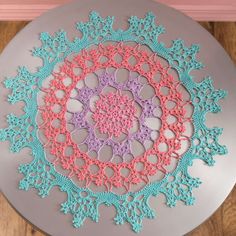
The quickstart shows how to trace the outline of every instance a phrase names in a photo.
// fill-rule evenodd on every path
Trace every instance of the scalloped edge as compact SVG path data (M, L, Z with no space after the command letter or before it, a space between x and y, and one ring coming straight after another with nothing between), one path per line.
M222 133L222 129L215 127L210 129L205 126L205 117L207 112L220 112L218 100L226 96L226 92L221 90L214 90L211 79L207 78L200 83L195 83L190 76L190 71L200 69L204 66L196 60L196 55L199 51L199 45L193 45L189 48L185 47L183 41L179 39L175 40L170 48L166 48L164 43L158 41L158 36L165 32L164 27L155 24L155 15L150 12L142 19L132 15L128 20L130 24L128 30L112 30L114 17L103 18L96 12L91 12L87 23L78 22L77 27L82 33L82 37L71 42L67 38L66 33L62 30L57 32L52 36L45 32L41 33L40 38L42 46L34 49L33 55L39 57L43 60L43 66L35 73L30 73L26 67L19 67L17 77L8 78L5 82L5 86L12 89L12 93L9 97L9 102L13 104L19 101L25 101L25 115L17 117L12 114L8 116L8 128L0 130L0 141L10 140L11 144L11 151L18 152L25 147L31 148L34 160L30 163L20 165L19 172L26 176L19 182L19 188L25 190L32 188L38 189L38 194L42 197L46 197L54 186L59 186L61 191L67 192L68 200L62 204L61 212L73 214L73 225L80 228L87 216L97 223L99 218L98 206L102 204L114 205L117 212L115 219L116 224L130 223L134 232L141 232L143 217L153 219L155 214L148 204L149 196L156 196L162 193L166 198L166 204L170 207L174 207L177 201L182 201L187 205L194 204L195 199L192 195L193 188L198 188L201 182L198 178L191 177L188 172L188 168L194 159L201 159L209 165L214 165L213 155L227 153L226 147L218 144L218 137ZM160 181L149 184L139 191L135 193L130 192L123 195L118 195L108 192L95 193L88 189L78 187L68 178L56 172L53 165L46 160L43 147L37 137L35 120L37 109L37 103L34 103L43 80L52 72L55 65L64 60L72 51L77 53L93 44L103 43L108 40L118 42L134 41L140 44L144 44L163 58L178 72L180 80L190 94L194 107L193 122L195 133L192 138L192 145L179 162L178 166L173 172L168 174ZM205 89L206 85L210 92L204 99L213 101L210 107L203 103L194 102ZM29 129L30 125L35 128L19 139L15 137ZM213 153L207 153L206 149L207 141L213 137L210 148ZM193 142L194 138L200 140L200 146L194 146ZM102 27L94 32L98 20ZM204 141L199 137L199 132L205 135ZM19 93L20 88L25 93ZM182 56L177 52L183 51ZM139 215L135 210L141 211ZM129 208L134 211L129 212ZM173 190L177 190L178 194Z

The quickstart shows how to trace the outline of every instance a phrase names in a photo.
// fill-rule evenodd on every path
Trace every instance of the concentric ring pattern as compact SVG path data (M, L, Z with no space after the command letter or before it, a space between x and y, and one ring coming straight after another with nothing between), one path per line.
M192 189L200 186L200 179L189 176L188 169L193 163L193 159L200 159L209 165L215 164L212 156L227 153L226 147L219 144L217 139L223 130L217 127L209 128L205 125L205 117L208 112L218 113L221 109L217 102L226 95L225 91L213 89L211 78L207 77L200 83L195 82L190 74L192 70L202 69L202 64L195 59L199 49L198 44L187 48L182 40L174 40L170 49L157 39L164 31L164 27L155 23L155 16L149 12L142 20L135 16L130 17L128 30L113 30L114 17L102 18L97 12L91 12L87 23L78 22L77 27L82 33L82 37L69 42L65 31L59 31L52 36L45 32L40 35L42 46L34 49L33 55L43 59L43 66L33 74L24 67L19 67L17 77L9 78L5 81L6 87L13 90L8 99L10 103L25 101L24 115L18 117L13 114L8 115L7 120L10 127L0 130L0 141L11 141L11 151L17 152L26 147L32 149L33 162L20 165L19 170L24 176L19 185L19 189L37 188L41 197L48 196L52 187L57 186L68 195L67 201L62 203L61 212L73 214L73 225L79 228L87 217L97 222L99 217L99 209L100 204L113 205L116 210L115 224L130 223L135 232L141 231L143 218L153 218L155 214L148 204L150 196L165 195L167 205L173 207L179 199L187 205L193 204L195 199L192 195ZM45 86L43 82L50 78L49 86ZM126 76L119 76L121 71L126 71ZM49 159L47 152L53 157Z

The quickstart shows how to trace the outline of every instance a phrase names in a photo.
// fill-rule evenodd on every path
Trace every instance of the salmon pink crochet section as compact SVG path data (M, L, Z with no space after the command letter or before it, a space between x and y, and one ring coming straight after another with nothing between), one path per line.
M85 50L76 56L70 61L66 60L59 72L55 73L50 88L42 89L45 93L44 102L46 106L41 107L43 123L40 127L44 132L45 137L47 138L46 147L50 149L50 153L56 157L53 163L60 166L69 171L69 177L76 175L80 181L85 181L87 187L92 183L99 186L104 185L110 192L113 187L124 187L128 192L132 185L149 182L149 177L154 175L159 171L165 173L169 172L165 167L171 164L171 159L181 159L180 151L182 141L189 141L189 137L185 133L185 126L191 119L184 108L191 103L183 99L180 89L180 82L168 73L169 68L164 68L155 54L150 54L138 46L130 46L118 43L109 45L99 45L97 49ZM126 153L133 157L130 162L115 163L111 161L105 162L90 157L86 152L82 151L72 137L70 132L67 128L66 116L68 100L74 88L77 92L76 99L82 103L84 109L80 112L72 113L72 122L77 129L84 128L88 130L88 135L84 142L90 151L98 152L105 144L111 146L113 154L119 154L122 158ZM86 80L86 76L99 70L109 68L126 69L130 72L138 72L138 77L130 77L123 83L117 81L115 71L112 75L107 72L98 76L98 85L94 88L84 87L80 89L76 88L77 82ZM150 139L152 131L145 123L148 118L155 117L154 113L158 110L161 111L160 120L160 126L156 133L156 137L152 138L153 144L151 148L147 148L142 155L134 157L131 149L132 141L137 140L141 143ZM142 75L146 79L148 84L155 91L151 98L140 98L140 94L144 85L139 82ZM138 130L135 134L130 133L135 114L134 100L142 107L140 117ZM95 111L91 110L88 106L93 95L99 95L99 99L95 104ZM95 127L102 133L108 133L108 138L99 139L94 132ZM119 137L123 133L128 133L127 138L121 142L115 142L111 136ZM109 86L116 89L116 93L103 94L103 89ZM90 125L86 118L89 111L93 113L92 118L95 123ZM120 93L126 90L131 91L133 101ZM156 96L160 104L155 106L153 100ZM69 76L71 83L66 86L64 82ZM63 97L57 97L59 91L63 91ZM69 155L65 152L70 147L71 151ZM53 124L59 121L58 127ZM64 141L57 141L62 137ZM56 105L60 110L55 110Z
M132 100L131 100L126 96L119 93L110 93L106 95L101 95L101 97L96 103L96 109L94 113L93 118L96 124L94 125L99 129L101 133L109 134L109 137L113 136L117 137L123 133L128 133L129 129L132 127L134 118L135 108Z

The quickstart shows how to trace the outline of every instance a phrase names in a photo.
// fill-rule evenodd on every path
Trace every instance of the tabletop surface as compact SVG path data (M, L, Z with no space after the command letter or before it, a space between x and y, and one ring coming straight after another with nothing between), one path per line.
M211 126L216 125L225 129L220 141L227 145L229 152L227 157L216 157L217 161L215 167L211 168L197 161L191 171L195 175L200 177L203 183L194 193L197 199L196 205L189 207L179 204L173 209L167 208L164 204L164 199L158 197L158 203L154 198L152 204L158 213L158 217L154 220L144 220L144 228L140 235L154 235L157 229L162 236L172 234L180 235L189 231L202 222L213 213L226 197L235 183L235 166L236 162L234 156L235 151L234 142L236 138L236 128L233 123L236 112L231 107L235 106L236 96L234 92L235 84L235 67L225 52L212 36L211 36L196 23L185 16L171 9L153 2L140 1L126 1L125 7L115 2L110 6L107 1L96 1L76 2L50 12L28 25L9 45L2 54L0 60L0 77L11 76L16 73L16 68L20 65L27 65L30 69L34 70L36 66L40 65L40 61L31 57L30 51L35 45L39 45L38 33L43 31L54 32L61 28L65 28L70 37L75 36L74 23L81 20L86 21L90 10L96 10L102 15L113 15L119 20L118 27L124 27L126 16L134 14L141 17L150 10L158 16L157 20L166 27L167 32L161 39L168 44L173 39L181 37L187 44L196 43L201 44L201 51L198 56L206 66L202 71L195 73L199 80L209 74L214 78L214 87L227 90L229 94L226 100L222 101L223 113L207 116L207 124ZM87 221L81 229L77 230L71 226L70 217L59 213L58 206L66 197L55 188L46 199L40 199L33 190L26 192L18 190L17 184L21 177L16 171L19 164L30 161L29 150L24 150L17 154L9 154L9 143L0 143L2 151L0 178L0 187L4 194L20 214L42 230L53 235L65 235L64 231L71 235L75 235L79 232L90 236L93 232L103 233L108 230L117 236L123 233L127 235L135 235L130 230L128 225L120 227L114 227L111 217L113 209L102 207L102 215L98 224ZM21 109L10 105L4 100L8 92L5 88L1 100L1 105L5 107L1 113L0 122L2 127L6 126L5 115L11 112L22 113ZM189 220L189 214L194 215L194 219ZM12 56L14 60L8 60ZM16 47L18 53L15 55ZM227 116L227 122L224 121Z

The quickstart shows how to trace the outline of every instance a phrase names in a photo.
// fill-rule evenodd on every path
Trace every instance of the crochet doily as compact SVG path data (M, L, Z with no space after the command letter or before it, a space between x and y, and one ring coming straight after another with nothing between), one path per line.
M186 47L181 39L174 40L171 47L166 47L164 43L158 40L158 36L165 32L164 27L155 23L155 16L150 12L142 19L132 15L129 19L129 26L127 30L113 30L114 17L101 18L97 12L91 12L87 23L78 22L77 29L82 32L82 36L70 41L63 30L57 32L52 36L45 32L40 34L42 46L34 49L33 55L41 58L44 64L33 74L25 67L19 67L17 76L5 80L5 87L13 90L8 100L12 104L22 101L26 102L23 116L8 115L7 120L10 127L0 130L0 141L11 141L11 151L17 152L26 147L32 150L33 161L19 166L19 172L25 176L19 183L19 188L25 190L36 188L41 197L46 197L54 186L59 186L60 190L67 193L67 201L61 204L61 212L73 214L73 225L79 228L88 217L97 222L99 218L99 206L103 204L115 206L116 214L114 219L116 224L130 223L135 232L141 231L143 218L154 218L155 214L149 205L149 197L164 194L168 207L174 207L179 200L190 206L196 200L192 195L192 190L199 187L201 180L190 176L188 169L195 159L200 159L210 166L214 164L213 156L227 153L226 147L219 144L217 140L223 129L217 127L209 128L204 124L208 112L218 113L221 109L217 101L227 95L225 91L213 89L211 77L205 77L201 83L195 83L190 72L202 68L202 64L195 58L199 50L198 44Z

